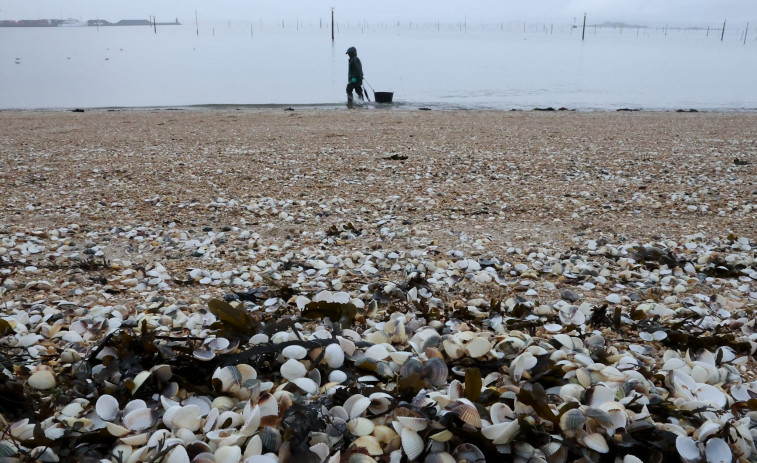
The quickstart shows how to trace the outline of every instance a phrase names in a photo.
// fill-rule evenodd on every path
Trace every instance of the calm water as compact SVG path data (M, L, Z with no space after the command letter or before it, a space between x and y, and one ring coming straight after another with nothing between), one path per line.
M72 28L0 28L0 108L70 108L211 105L342 105L345 97L348 46L357 46L367 80L376 91L394 91L397 106L521 109L551 106L583 110L629 108L653 109L757 110L757 42L753 34L744 45L737 30L726 31L725 41L720 42L720 32L652 30L587 29L586 40L581 42L581 30L564 27L509 25L461 28L453 25L414 28L393 26L341 27L333 44L326 27L227 23L201 26L198 37L194 25L158 27L157 35L148 27Z

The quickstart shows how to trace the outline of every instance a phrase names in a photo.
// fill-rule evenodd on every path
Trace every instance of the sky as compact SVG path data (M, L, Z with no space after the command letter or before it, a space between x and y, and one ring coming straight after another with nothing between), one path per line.
M736 24L751 21L757 28L757 0L324 0L175 0L131 0L127 1L99 0L3 0L0 4L0 19L74 18L83 20L99 18L114 21L121 19L144 19L154 15L160 21L171 21L177 17L184 24L193 23L195 9L201 21L220 20L261 21L275 22L301 20L305 22L328 18L334 6L336 21L355 21L382 22L386 21L449 22L486 22L495 23L513 21L544 23L580 23L586 12L587 24L616 21L642 25L657 25L664 24L690 26L718 24L725 20Z

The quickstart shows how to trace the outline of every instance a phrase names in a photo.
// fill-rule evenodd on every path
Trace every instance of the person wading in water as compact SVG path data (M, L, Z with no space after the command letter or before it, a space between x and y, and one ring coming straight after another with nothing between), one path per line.
M363 77L362 65L360 60L357 56L357 52L355 47L350 47L346 53L349 57L348 76L348 84L346 89L348 100L348 105L352 104L353 100L352 92L355 90L361 102L364 100L362 87Z

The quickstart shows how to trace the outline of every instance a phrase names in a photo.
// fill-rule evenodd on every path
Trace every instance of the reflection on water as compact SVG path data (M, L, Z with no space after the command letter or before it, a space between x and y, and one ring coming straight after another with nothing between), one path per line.
M148 27L74 28L0 28L0 108L149 107L200 105L302 105L341 106L346 99L347 47L356 45L368 82L374 91L395 91L394 102L412 107L524 109L549 106L588 109L642 108L649 109L757 109L757 91L752 81L757 73L757 43L726 36L725 41L703 31L671 31L606 29L588 33L585 42L570 27L486 28L422 28L360 27L341 30L332 44L329 28L300 26L296 29L245 23L225 23L203 27L198 37L194 25L159 27L157 35Z

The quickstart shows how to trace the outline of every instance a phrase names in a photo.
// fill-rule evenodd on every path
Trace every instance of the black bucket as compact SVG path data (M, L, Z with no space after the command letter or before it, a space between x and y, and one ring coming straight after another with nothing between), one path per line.
M393 93L394 92L374 92L374 99L376 103L392 103Z

